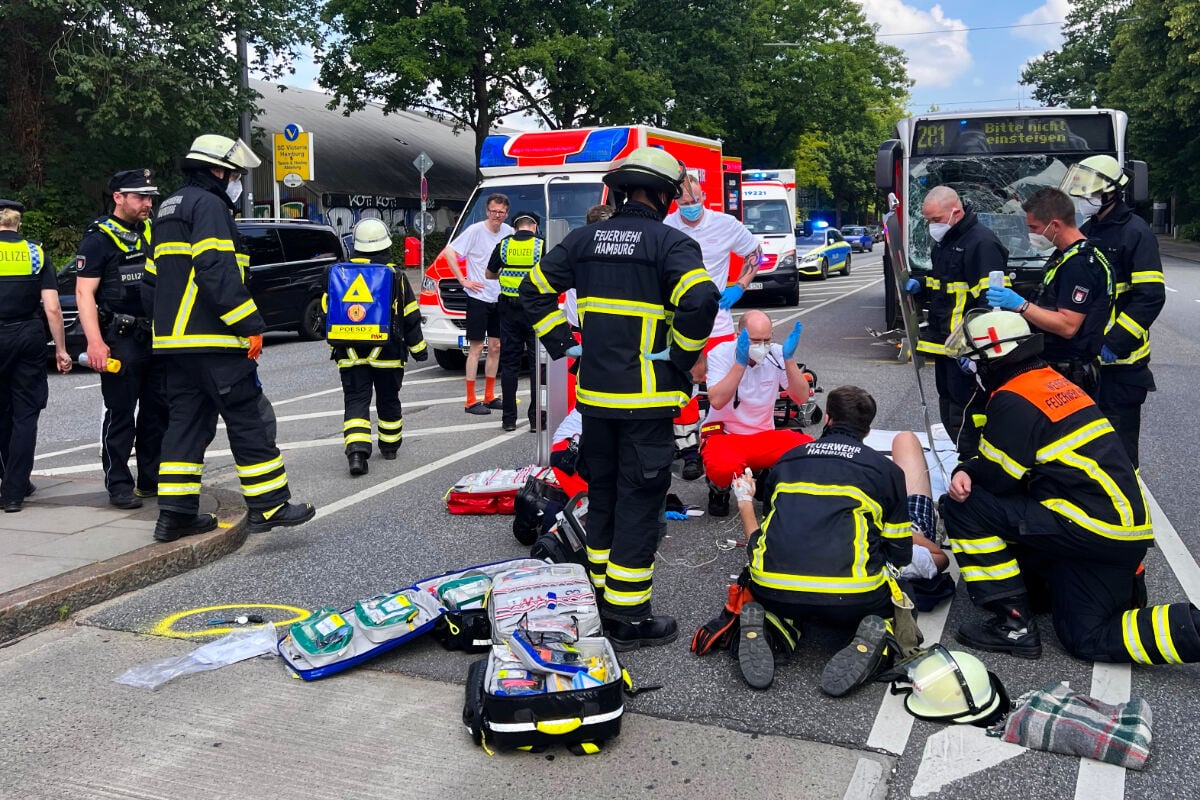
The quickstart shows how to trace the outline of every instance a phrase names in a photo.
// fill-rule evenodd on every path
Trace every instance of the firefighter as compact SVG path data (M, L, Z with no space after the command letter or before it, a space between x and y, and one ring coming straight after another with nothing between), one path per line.
M80 323L87 339L88 365L99 372L104 408L101 438L102 465L110 504L123 510L142 507L142 498L157 495L159 457L168 414L162 383L162 365L152 356L150 316L143 308L141 285L146 261L151 253L151 226L149 221L153 200L159 194L150 169L137 169L117 172L107 184L114 204L112 213L91 224L80 243L75 261L76 291ZM136 440L137 482L127 465ZM120 362L119 372L111 373L104 368L110 357Z
M500 287L499 309L500 313L500 371L502 406L502 429L507 432L516 430L518 376L522 354L527 356L530 367L530 384L531 400L528 415L530 431L536 431L533 399L534 383L534 371L537 367L536 337L521 304L519 293L519 287L532 268L538 264L545 250L545 241L537 235L539 220L534 212L520 211L514 217L511 223L516 233L502 239L493 251L485 274L488 280L498 280Z
M1150 514L1134 468L1110 423L1083 390L1054 370L1041 357L1044 337L1019 316L1006 311L973 311L946 344L989 394L979 455L956 468L941 509L946 531L973 603L994 616L959 627L957 641L977 649L1029 658L1040 657L1041 640L1030 599L1030 587L1048 587L1055 633L1068 652L1081 659L1152 664L1200 661L1199 611L1187 603L1135 608L1135 574L1153 540Z
M1044 334L1044 360L1095 398L1100 356L1105 328L1111 311L1112 275L1105 255L1075 227L1075 204L1067 195L1055 188L1042 188L1023 203L1031 245L1038 251L1055 248L1046 266L1042 284L1033 298L1028 301L1009 287L988 288L986 295L987 306L1018 312L1031 326Z
M39 311L44 310L55 346L56 366L61 373L69 373L72 361L67 352L55 270L41 245L18 235L24 206L14 201L0 199L0 503L6 513L21 512L24 500L35 490L29 479L33 465L38 419L48 400L48 385L45 363L45 330Z
M239 239L233 217L243 173L261 163L245 143L216 134L198 136L183 159L184 185L161 204L153 224L154 256L146 269L156 276L153 310L153 346L156 355L168 355L165 383L170 416L159 471L159 516L153 537L160 542L213 530L218 522L213 514L198 514L204 452L215 434L218 414L224 420L237 472L249 511L248 528L251 533L301 524L315 516L312 504L292 504L282 457L268 433L257 369L265 324L245 283L248 257L237 250Z
M428 359L428 352L421 329L418 302L404 273L386 258L393 243L385 225L375 218L359 221L353 231L353 264L384 264L393 274L393 317L391 323L391 337L386 344L369 348L336 345L332 347L331 359L337 363L343 389L345 409L343 430L350 475L359 476L368 473L368 462L372 449L371 438L370 405L374 388L378 419L378 448L384 460L394 460L402 444L403 420L399 391L402 385L407 356L421 363Z
M973 209L964 207L958 194L948 186L938 186L930 190L923 203L921 211L934 243L931 249L931 270L927 277L909 279L905 290L913 294L923 294L929 301L928 323L922 330L918 350L934 357L934 367L941 421L957 447L960 458L969 458L976 452L981 422L974 385L965 378L952 359L946 358L944 342L968 309L986 306L982 298L987 286L989 272L1005 270L1009 254L994 232L981 222Z
M586 542L590 576L597 591L606 633L618 650L666 644L679 635L674 617L652 615L651 596L654 558L669 485L674 451L673 417L690 398L692 381L689 371L698 359L717 312L720 293L704 269L702 252L693 238L661 224L686 175L682 164L662 149L641 146L604 175L604 182L617 196L619 206L611 219L571 231L560 245L545 255L521 285L520 294L533 327L552 358L578 357L576 402L582 416L581 473L589 485L589 518ZM576 288L582 340L578 346L558 302L559 293Z
M1113 156L1099 155L1087 158L1070 168L1059 187L1074 198L1077 216L1084 218L1080 231L1099 246L1106 256L1113 272L1114 302L1101 351L1097 404L1115 428L1136 468L1139 463L1139 443L1142 407L1149 392L1156 389L1150 366L1149 329L1160 313L1166 298L1165 283L1157 241L1148 224L1123 202L1121 193L1129 180Z

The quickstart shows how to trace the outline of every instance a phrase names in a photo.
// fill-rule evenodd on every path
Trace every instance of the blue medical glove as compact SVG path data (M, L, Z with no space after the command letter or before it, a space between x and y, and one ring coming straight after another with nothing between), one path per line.
M668 347L660 351L648 353L645 356L647 360L656 361L668 361L670 358L670 348Z
M686 512L670 511L665 511L665 517L667 520L680 521L688 521L688 516Z
M747 329L743 328L738 335L735 344L735 357L736 363L744 367L748 367L750 360L750 337Z
M909 278L905 286L905 291L910 294L918 294L922 288L921 282L915 278Z
M1100 355L1102 363L1109 364L1116 362L1118 357L1107 345L1103 345Z
M565 350L565 354L570 357L577 358L581 357L582 353L582 348L580 344L576 344L569 347Z
M740 284L735 283L726 287L721 296L719 303L719 308L723 310L727 310L733 306L737 301L741 299L745 291Z
M793 360L797 349L803 327L802 323L796 322L792 331L785 340L782 346L782 354L785 360Z
M1010 288L1006 287L988 288L986 295L986 301L989 306L1001 308L1007 310L1015 310L1021 307L1025 303L1025 299Z

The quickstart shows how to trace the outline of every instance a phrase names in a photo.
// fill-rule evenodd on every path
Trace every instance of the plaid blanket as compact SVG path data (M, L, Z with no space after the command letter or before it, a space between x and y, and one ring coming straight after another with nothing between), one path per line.
M1136 770L1142 770L1148 757L1152 736L1152 716L1150 707L1143 699L1135 698L1126 703L1109 705L1071 690L1063 683L1049 685L1023 696L1007 719L1001 738L1005 741L1034 749L1089 758Z

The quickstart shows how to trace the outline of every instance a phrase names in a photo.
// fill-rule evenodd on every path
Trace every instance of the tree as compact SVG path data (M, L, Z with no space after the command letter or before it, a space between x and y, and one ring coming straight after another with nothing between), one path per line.
M1077 0L1069 11L1062 30L1063 44L1059 50L1046 51L1023 69L1020 83L1034 87L1033 97L1046 106L1089 107L1097 102L1099 94L1098 79L1110 71L1113 61L1112 43L1119 23L1134 15L1131 10L1132 0Z

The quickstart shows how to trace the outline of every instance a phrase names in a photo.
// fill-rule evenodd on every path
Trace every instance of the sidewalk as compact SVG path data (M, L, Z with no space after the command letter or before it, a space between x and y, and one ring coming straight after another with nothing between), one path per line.
M158 512L155 499L147 499L141 509L122 510L111 507L102 480L78 478L69 479L40 477L33 475L37 491L26 500L23 512L0 514L0 644L61 620L81 609L181 573L217 559L241 546L245 538L246 510L239 494L218 489L205 489L201 495L201 513L217 513L220 527L211 533L189 537L167 544L154 542L152 534Z
M1174 239L1166 235L1157 235L1157 239L1161 256L1174 258L1182 260L1200 263L1200 242L1181 239Z

